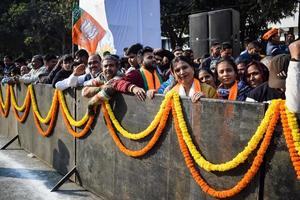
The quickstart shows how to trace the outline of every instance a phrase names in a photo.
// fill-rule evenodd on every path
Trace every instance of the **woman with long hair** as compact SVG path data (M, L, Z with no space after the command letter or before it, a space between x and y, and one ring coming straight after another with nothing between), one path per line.
M205 83L213 87L214 88L216 88L216 82L213 72L209 69L200 69L198 73L198 79L199 79L201 83Z
M174 76L177 83L173 88L172 90L174 90L179 93L179 95L183 96L187 96L191 98L192 102L196 102L202 98L202 97L209 98L217 98L217 94L215 89L209 85L202 83L196 78L195 77L195 69L194 69L192 61L188 57L182 56L180 56L173 59L171 67L171 71Z
M250 91L250 87L248 87L244 81L238 81L238 75L237 68L233 60L225 58L220 60L216 63L216 76L220 84L217 90L218 95L220 99L235 100L240 101L244 101L246 98L247 93Z
M269 71L267 67L262 63L258 61L251 61L246 67L245 74L246 80L248 85L253 89L257 87L268 80L269 75Z

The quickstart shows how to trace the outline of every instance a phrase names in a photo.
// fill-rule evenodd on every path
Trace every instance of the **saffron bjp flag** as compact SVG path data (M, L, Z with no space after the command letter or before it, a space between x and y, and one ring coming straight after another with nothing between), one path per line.
M77 32L80 33L80 37L74 38L73 42L83 48L89 51L89 49L96 49L96 53L103 54L106 50L114 54L123 55L123 48L127 47L133 44L138 43L156 48L161 47L160 13L160 0L83 0L79 0L79 3L81 18L85 12L85 16L89 16L88 20L86 20L84 24L82 22L77 25ZM81 41L77 39L81 37ZM75 32L75 25L73 29ZM75 41L80 41L76 43Z
M75 44L80 46L85 49L90 53L95 53L98 45L98 42L103 38L106 33L106 32L102 26L88 13L78 7L74 9L73 14L73 20L74 24L72 30L72 42Z

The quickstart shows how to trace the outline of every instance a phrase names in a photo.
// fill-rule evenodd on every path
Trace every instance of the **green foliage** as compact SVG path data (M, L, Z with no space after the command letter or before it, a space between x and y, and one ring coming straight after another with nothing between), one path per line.
M184 40L183 35L188 32L188 16L192 8L192 1L188 0L184 1L176 1L176 3L175 4L173 0L161 0L161 28L163 36L170 38L173 49L176 46L181 46L183 45L185 41Z
M34 41L35 40L31 37L26 37L24 40L24 44L29 47L33 45Z
M297 0L228 0L224 1L218 0L184 0L174 2L173 0L161 0L161 16L162 32L163 36L169 37L173 48L176 45L182 45L183 42L182 37L184 33L188 35L188 15L201 12L227 8L232 8L239 11L240 13L241 40L247 37L254 39L258 37L262 30L266 30L268 22L277 22L284 17L293 15L295 12L297 4Z
M30 56L36 54L42 54L51 53L62 54L71 52L71 35L72 19L71 12L74 2L71 0L54 0L50 1L42 0L33 0L29 1L16 0L14 1L6 1L6 4L0 2L0 33L2 37L0 39L0 50L1 54L8 54L18 55L22 54Z

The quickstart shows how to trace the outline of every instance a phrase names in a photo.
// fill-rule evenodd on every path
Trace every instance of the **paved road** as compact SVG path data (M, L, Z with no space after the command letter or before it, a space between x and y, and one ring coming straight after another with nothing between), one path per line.
M85 190L81 187L71 182L67 182L60 188L58 192L50 192L50 189L63 177L36 158L28 156L28 153L20 149L13 145L7 150L0 150L0 200L70 200L79 200L83 199L88 200L99 200L102 199ZM6 140L0 137L0 147L4 144Z

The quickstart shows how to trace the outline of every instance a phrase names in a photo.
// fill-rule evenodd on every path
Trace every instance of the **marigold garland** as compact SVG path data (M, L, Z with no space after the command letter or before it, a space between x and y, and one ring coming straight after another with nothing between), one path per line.
M57 90L54 91L54 95L53 96L51 105L46 117L44 119L41 115L38 109L37 103L36 102L35 93L32 85L29 85L28 88L30 91L32 106L33 111L35 115L41 123L45 124L49 123L49 122L52 117L52 112L54 105L55 101L59 100L57 99L58 93L57 95Z
M70 124L64 111L62 111L62 114L64 122L67 128L68 132L76 138L80 138L86 135L91 128L91 126L94 120L95 116L93 115L94 116L89 116L88 120L84 128L79 132L77 132L73 130L71 125ZM62 107L61 103L63 102L59 101L61 107Z
M292 137L293 137L294 144L299 156L300 156L300 134L297 119L295 113L290 112L285 104L285 110L288 122L288 125L291 130Z
M3 117L4 115L4 111L2 106L0 104L0 113Z
M0 106L4 109L6 107L6 103L3 102L2 90L1 92L0 90ZM8 96L7 90L8 92L8 88L6 88L6 100Z
M172 111L174 118L174 122L180 148L185 160L186 164L190 171L194 179L204 192L216 198L228 198L233 196L237 194L243 190L250 182L256 174L259 169L261 164L262 164L264 155L270 143L271 138L278 120L279 116L278 106L280 105L278 101L277 102L274 110L274 114L271 120L264 138L260 146L252 164L250 168L246 173L242 179L232 188L226 190L218 191L209 186L201 176L197 170L195 166L192 158L189 152L189 150L184 140L179 123L177 114L175 108L173 107Z
M54 104L54 105L50 111L52 115L51 116L50 123L47 129L46 130L46 131L43 130L41 126L38 118L36 114L34 113L33 113L35 125L37 128L39 133L45 137L49 136L52 132L53 131L57 115L58 104L56 100Z
M67 106L63 92L58 90L60 104L64 113L66 114L67 119L72 126L80 127L84 125L89 119L89 117L88 113L85 114L81 120L76 121L71 115Z
M300 180L300 157L295 148L295 146L292 135L292 131L289 126L288 122L288 118L286 113L285 106L284 102L282 102L280 107L281 119L283 130L283 131L287 145L291 160L295 171L297 176L297 179Z
M0 112L2 116L6 118L8 116L10 108L10 90L8 86L7 85L6 92L6 99L4 104L3 101L2 92L0 92Z
M27 104L26 100L28 97L28 95L30 99L30 90L27 90L27 92L25 98L25 99L22 106L18 106L17 103L15 96L15 94L12 86L10 84L9 89L10 87L11 101L12 105L17 111L22 112L23 112L26 107L26 102Z
M19 116L17 108L14 105L13 108L14 114L16 119L17 119L18 122L23 123L24 123L28 116L30 109L30 103L31 103L30 99L30 95L29 92L25 99L24 104L25 105L24 108L25 110L21 118L20 116Z
M145 147L139 150L131 150L127 148L123 145L115 131L111 121L107 110L105 106L102 106L102 110L106 123L108 130L117 146L120 150L120 151L129 156L134 157L139 157L144 155L153 148L153 147L156 143L160 137L166 124L170 111L172 107L172 100L169 100L167 104L160 122L153 136Z
M153 132L158 125L163 115L163 113L165 109L166 104L168 104L168 103L172 97L173 94L172 93L168 93L165 97L160 106L160 108L154 119L151 123L145 130L138 133L131 133L127 131L123 128L115 117L110 105L108 102L105 102L104 106L105 106L111 121L118 132L128 139L137 140L147 137L151 132Z
M178 94L174 94L174 107L176 111L179 123L179 126L183 135L184 140L187 145L190 152L192 156L200 167L207 171L227 171L232 169L238 166L246 160L249 156L257 147L259 143L262 139L270 121L272 117L274 108L276 106L275 103L272 103L266 113L263 120L261 122L255 133L250 140L244 150L231 160L224 163L219 164L215 164L211 163L205 159L197 149L193 142L191 137L188 132L187 126L183 115L181 106L179 96Z

